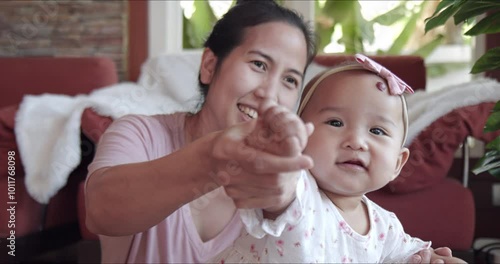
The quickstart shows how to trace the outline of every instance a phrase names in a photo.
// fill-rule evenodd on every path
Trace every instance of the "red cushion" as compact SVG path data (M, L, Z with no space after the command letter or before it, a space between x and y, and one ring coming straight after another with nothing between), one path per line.
M418 56L404 55L393 56L387 55L389 56L368 56L387 68L411 86L415 90L425 89L426 85L426 70L423 58ZM323 55L317 55L314 60L317 63L324 66L332 66L348 60L354 60L354 55L337 55L325 54Z
M29 94L37 94L48 93L74 95L88 93L94 89L99 88L116 83L118 79L114 62L110 58L98 57L61 57L57 58L51 57L6 57L0 59L0 83L2 86L3 96L0 97L0 107L20 103L24 95Z
M419 191L402 194L394 194L379 190L368 194L369 198L386 209L395 213L402 223L406 232L411 235L428 241L431 240L433 248L445 246L457 250L469 250L472 244L474 234L475 220L475 209L474 200L470 189L464 188L457 180L449 178L438 180L435 185Z
M41 221L42 205L39 204L27 194L24 185L24 172L16 142L14 130L15 116L19 105L12 105L0 109L0 160L7 163L9 156L14 158L15 166L14 174L16 188L15 197L17 202L16 209L16 215L22 215L22 217L16 217L16 236L20 237L37 230ZM2 170L0 170L0 187L4 190L4 194L0 198L1 204L7 204L8 200L7 190L9 182L7 166L2 166ZM10 230L7 224L0 225L0 237L8 237ZM8 223L10 215L8 211L2 210L0 213L0 223Z
M85 196L84 190L85 186L85 181L81 181L78 187L77 203L78 209L77 208L78 214L78 221L81 235L84 240L97 240L99 239L97 235L91 232L86 226L86 217Z
M15 116L19 105L13 105L1 108L0 111L0 160L7 161L9 152L15 152L15 170L16 174L20 175L24 175L24 171L17 146L15 134L14 130L15 120ZM8 170L0 170L0 178L7 178L8 174Z
M102 116L98 114L91 108L86 108L82 114L81 121L81 129L83 134L95 144L98 142L102 135L108 127L112 122L112 118L106 116ZM78 191L77 199L79 226L81 235L83 239L88 240L98 240L98 236L89 231L86 225L85 191L84 193L85 180L79 184Z
M86 108L82 114L81 121L81 129L83 134L93 142L97 143L104 132L107 128L112 122L112 118L106 116L102 116L98 114L91 108Z
M484 125L491 112L495 103L481 103L481 104L458 108L436 120L432 123L415 138L409 146L410 152L410 157L408 161L397 178L388 184L384 189L390 192L399 193L405 193L420 190L435 184L447 176L449 170L452 165L455 153L467 136L471 136L485 141L489 141L498 136L500 132L483 133Z

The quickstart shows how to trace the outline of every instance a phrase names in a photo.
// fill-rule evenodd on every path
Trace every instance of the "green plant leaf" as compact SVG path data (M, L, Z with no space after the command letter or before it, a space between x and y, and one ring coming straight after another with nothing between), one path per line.
M329 0L331 1L326 1L321 13L329 17L333 18L335 23L342 23L350 18L353 14L353 4L357 4L359 5L358 1L351 1L333 0Z
M318 38L317 43L317 47L319 52L322 52L325 47L331 42L331 38L334 31L335 27L336 24L331 25L333 26L326 27L317 23L316 22L316 27L315 32L316 30L316 35Z
M414 32L416 28L416 25L424 6L425 2L426 1L422 2L422 3L418 12L413 12L408 21L405 25L402 31L398 37L394 40L392 46L387 50L387 54L399 55L401 54L403 49Z
M500 167L495 167L495 168L488 170L488 173L495 177L500 178Z
M385 26L389 26L400 20L405 17L406 17L407 12L406 3L408 1L402 1L399 5L385 13L378 16L374 18L369 22L374 23L378 23Z
M363 34L363 31L371 30L372 38L373 40L373 29L369 23L362 17L361 12L361 7L358 1L344 1L340 0L335 2L342 3L344 9L348 8L350 15L348 16L344 16L341 23L342 29L342 36L339 41L339 43L343 43L345 46L345 54L352 54L360 52L364 52L363 41L364 38L370 39L369 33Z
M334 0L330 1L326 1L324 6L316 17L316 28L315 30L318 37L317 45L318 51L322 51L331 41L332 35L334 32L336 25L344 23L352 14L352 1L345 1Z
M425 20L425 32L427 32L436 27L444 25L448 19L456 13L465 2L467 0L456 0L452 1L444 0L438 5L438 6L434 15L429 18ZM440 5L443 4L442 8L439 5ZM439 7L439 13L437 13ZM452 3L447 3L447 2L451 2Z
M486 132L492 132L497 130L500 129L500 112L492 112L488 118L484 127L483 131Z
M353 21L351 22L353 23L343 23L342 26L342 31L343 33L341 38L339 42L344 44L345 46L345 53L348 54L354 54L359 52L363 53L364 49L362 41L362 37L361 28L358 26L352 26L358 23Z
M497 101L492 111L493 112L500 112L500 101Z
M476 163L472 171L476 175L494 168L500 167L500 152L495 150L491 150L486 152L484 156Z
M435 39L429 42L422 46L411 54L414 55L421 56L422 58L426 58L439 46L440 46L444 39L444 35L440 34Z
M500 12L495 12L497 13L491 14L489 15L477 23L470 29L465 33L464 34L466 35L473 36L481 34L488 34L500 32Z
M495 150L500 151L500 137L497 137L486 145L486 149Z
M457 11L454 16L454 21L455 25L456 25L469 19L471 19L488 11L494 10L496 8L500 8L500 3L496 0L482 0L480 1L466 1Z
M191 35L190 31L191 31L193 26L189 20L184 16L183 17L183 48L186 49L192 49L197 48L192 46L192 42L190 40L190 35Z
M474 74L481 73L481 72L494 70L499 69L500 69L500 47L496 47L489 50L478 59L473 66L471 72L469 73Z
M426 19L426 21L433 17L434 17L444 9L450 5L454 4L455 1L453 0L442 0L437 6L435 11L434 12L431 16L431 17Z
M188 21L186 32L190 47L201 48L207 35L209 34L215 21L217 20L210 6L208 1L194 1L193 3L195 10L192 16Z

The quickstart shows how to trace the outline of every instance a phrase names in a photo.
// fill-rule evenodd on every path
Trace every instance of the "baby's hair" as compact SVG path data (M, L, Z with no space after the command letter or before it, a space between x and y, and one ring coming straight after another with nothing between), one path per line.
M300 116L304 110L307 104L314 93L317 87L323 80L332 75L342 72L353 70L364 71L378 76L378 74L372 71L365 69L362 65L355 61L349 60L338 64L335 66L316 75L306 86L302 94L299 106L298 115ZM408 113L406 100L403 94L399 95L388 95L393 96L398 96L401 98L402 108L402 113L404 133L403 135L402 146L404 146L407 137L408 131ZM388 82L383 77L384 82Z

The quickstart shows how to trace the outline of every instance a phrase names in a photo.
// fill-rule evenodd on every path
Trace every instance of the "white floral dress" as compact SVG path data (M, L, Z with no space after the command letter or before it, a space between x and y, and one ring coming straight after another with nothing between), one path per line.
M365 196L362 201L367 205L370 219L370 231L365 235L360 235L349 226L340 214L338 210L324 193L319 190L314 179L309 173L304 171L301 176L297 189L297 198L287 210L274 221L262 218L262 210L239 210L245 227L233 245L216 256L211 262L220 263L270 263L274 262L291 263L407 263L408 258L422 249L429 248L431 243L412 237L405 233L401 224L395 214L380 207Z

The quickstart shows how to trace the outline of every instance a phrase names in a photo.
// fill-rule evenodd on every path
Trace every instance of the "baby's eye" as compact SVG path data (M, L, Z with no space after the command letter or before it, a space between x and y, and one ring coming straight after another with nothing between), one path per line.
M266 68L267 68L265 63L261 61L252 61L253 64L257 66L257 67L261 69L266 70Z
M337 120L330 120L326 122L328 125L336 127L342 127L343 125L343 123L341 121Z
M374 128L370 129L370 132L376 135L387 135L387 133L383 130L379 128Z

